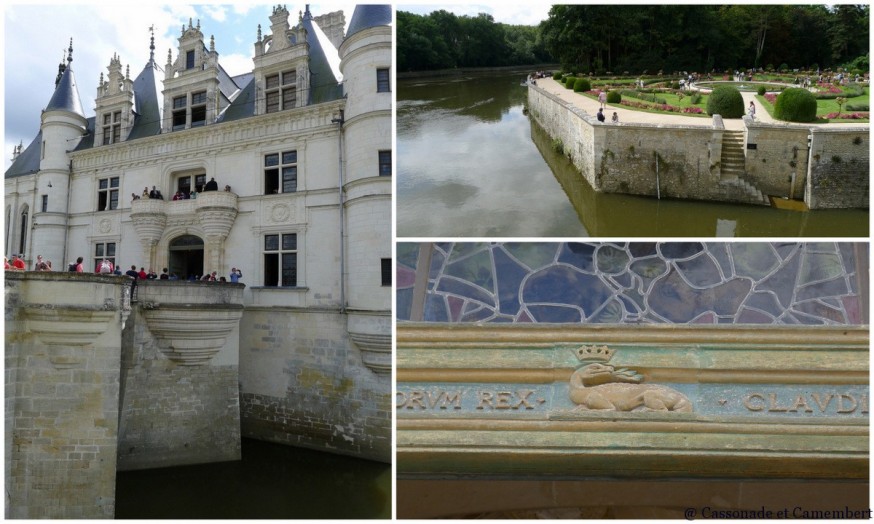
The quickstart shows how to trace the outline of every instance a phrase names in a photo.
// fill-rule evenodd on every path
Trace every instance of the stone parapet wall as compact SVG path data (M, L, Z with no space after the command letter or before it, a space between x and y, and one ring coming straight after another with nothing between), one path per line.
M870 174L870 130L866 126L857 128L816 129L811 132L810 171L805 199L810 209L836 208L869 208Z
M7 518L110 518L114 516L119 397L120 339L124 320L124 278L61 272L6 272L5 333L6 425L5 470Z
M810 131L807 127L767 124L752 121L745 117L746 130L745 135L746 158L745 165L745 178L765 194L781 197L800 199L804 194L808 164L808 136Z
M595 191L675 198L736 202L762 202L743 186L748 182L763 194L805 200L810 208L868 208L870 136L867 128L810 128L799 125L775 125L745 120L745 154L743 182L723 171L721 154L724 131L716 116L711 127L702 119L702 126L631 124L603 124L576 107L535 86L528 87L529 113L563 151Z
M595 191L690 199L746 201L746 196L733 187L719 185L721 142L723 133L721 128L703 126L670 126L639 124L601 124L581 110L534 86L529 88L529 111L554 140L560 140L564 151Z
M391 375L377 375L365 366L360 350L349 340L346 315L334 311L294 310L275 308L249 308L240 324L240 366L242 436L246 437L388 462L392 457Z

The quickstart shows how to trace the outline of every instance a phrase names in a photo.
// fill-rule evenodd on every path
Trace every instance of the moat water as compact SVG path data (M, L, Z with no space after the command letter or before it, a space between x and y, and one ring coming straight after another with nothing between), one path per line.
M125 472L117 472L116 491L116 519L166 518L183 519L391 519L392 482L391 465L377 462L247 439L242 440L242 461Z
M760 206L662 199L595 192L564 156L552 150L551 140L525 113L528 89L520 86L524 72L398 80L397 98L397 235L403 237L840 237L868 237L869 213L865 210L820 210L809 212L786 211Z

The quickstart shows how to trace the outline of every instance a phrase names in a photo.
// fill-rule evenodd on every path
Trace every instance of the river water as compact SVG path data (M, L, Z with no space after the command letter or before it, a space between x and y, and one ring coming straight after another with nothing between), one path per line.
M519 85L525 73L512 73L472 74L450 77L398 80L397 98L397 236L402 237L585 237L868 237L869 213L864 210L819 210L811 212L787 211L758 206L648 198L595 192L563 155L553 152L550 138L524 113L528 89Z
M242 460L238 461L116 473L116 519L166 518L188 519L391 519L392 482L391 465L350 457L248 439L242 439Z

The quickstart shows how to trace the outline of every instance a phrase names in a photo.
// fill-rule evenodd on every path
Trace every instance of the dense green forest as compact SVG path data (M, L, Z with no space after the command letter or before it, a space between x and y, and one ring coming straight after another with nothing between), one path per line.
M553 5L548 18L536 27L496 23L490 15L458 16L443 10L423 16L401 11L397 13L397 55L399 72L464 67L503 66L556 62L575 72L607 72L639 74L643 72L688 70L699 72L757 67L826 68L852 63L853 68L868 70L869 5L633 5Z

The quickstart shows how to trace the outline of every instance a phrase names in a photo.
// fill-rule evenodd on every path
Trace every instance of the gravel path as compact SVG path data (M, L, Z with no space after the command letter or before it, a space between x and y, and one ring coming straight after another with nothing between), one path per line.
M604 111L607 120L605 124L609 126L613 111L618 113L620 123L671 124L711 127L713 119L699 117L638 111L633 110L621 105L608 103ZM561 84L551 78L537 79L537 86L565 101L569 102L592 116L596 115L600 105L598 101L568 89ZM773 119L755 98L755 93L749 92L742 92L745 108L748 107L750 100L754 101L756 108L756 119L761 122L772 124L791 126L804 126L855 127L868 126L868 123L800 124L789 124ZM724 119L724 127L729 130L744 130L743 119Z

